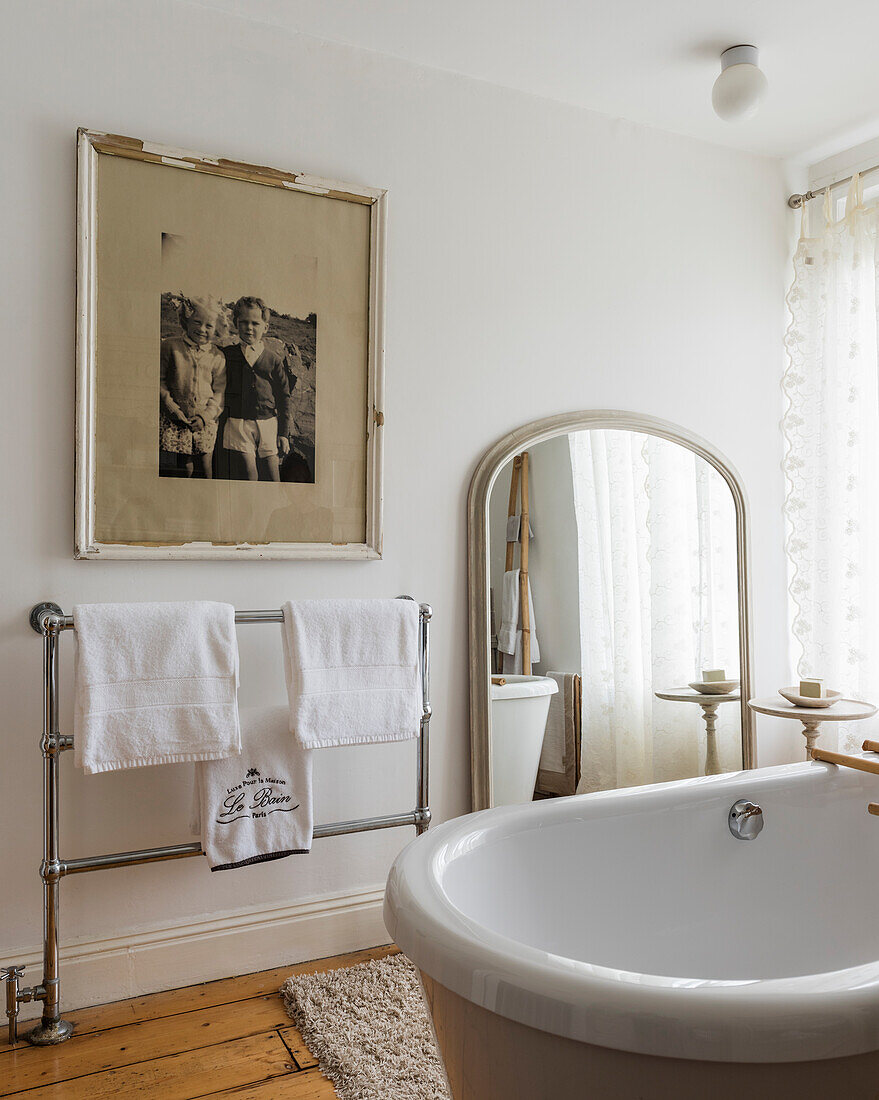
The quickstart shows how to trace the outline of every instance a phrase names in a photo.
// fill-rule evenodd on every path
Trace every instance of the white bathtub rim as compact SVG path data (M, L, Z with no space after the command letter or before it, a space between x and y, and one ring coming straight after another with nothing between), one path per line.
M670 783L549 801L524 807L504 807L458 818L435 828L404 849L392 868L384 905L386 927L400 949L434 980L472 1002L523 1024L580 1041L644 1054L712 1061L777 1062L814 1060L865 1053L879 1048L879 959L841 970L771 979L708 979L639 974L560 957L493 932L460 912L440 887L442 868L460 844L487 843L495 833L507 834L575 816L578 802L586 812L602 803L638 800L640 809L665 800ZM859 782L858 776L824 764L796 764L674 783L682 799L716 797L719 783L732 794L742 787L753 792L784 777L786 784L834 783L842 788Z
M490 695L492 702L526 699L541 698L557 694L559 690L558 682L548 676L513 674L507 674L505 684L496 684L492 681Z

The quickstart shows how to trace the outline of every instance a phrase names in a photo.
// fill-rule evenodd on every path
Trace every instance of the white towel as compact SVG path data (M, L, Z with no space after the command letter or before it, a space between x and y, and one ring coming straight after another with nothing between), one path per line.
M502 599L502 618L501 627L498 633L498 650L511 657L510 661L504 660L504 671L514 673L522 671L522 631L519 625L520 613L520 570L514 569L504 573ZM535 624L531 588L529 576L528 585L528 594L531 636L531 657L532 665L540 661L540 653Z
M409 739L417 735L421 714L419 655L419 607L413 600L306 600L285 603L283 637L290 712L290 728L303 746L312 748Z
M241 717L242 752L239 757L196 764L192 832L199 834L211 871L225 870L309 852L313 830L311 753L296 744L289 731L289 711L283 707L243 710Z
M238 677L238 652L232 605L207 602L78 605L73 612L77 643L74 731L75 760L88 774L156 764L223 758L240 752L237 699Z

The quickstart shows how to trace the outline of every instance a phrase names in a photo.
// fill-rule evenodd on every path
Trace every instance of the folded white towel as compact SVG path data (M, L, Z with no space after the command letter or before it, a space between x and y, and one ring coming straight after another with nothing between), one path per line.
M229 757L241 751L237 701L238 675L238 650L232 605L207 602L78 605L73 612L77 643L74 730L75 760L88 774L148 765Z
M520 570L515 569L504 572L502 596L502 618L501 627L498 633L498 648L500 652L510 656L510 660L504 660L504 671L514 673L522 673L522 631L519 624L520 614ZM528 579L528 592L531 638L531 660L533 665L541 659L535 624L530 578Z
M419 607L414 601L401 600L308 600L285 603L283 636L290 712L290 728L302 746L315 748L360 743L404 740L417 735L421 713L419 654Z
M211 871L225 870L308 852L311 847L313 830L311 753L297 744L289 732L289 711L283 707L242 710L241 719L242 752L239 757L196 764L192 832L199 834Z

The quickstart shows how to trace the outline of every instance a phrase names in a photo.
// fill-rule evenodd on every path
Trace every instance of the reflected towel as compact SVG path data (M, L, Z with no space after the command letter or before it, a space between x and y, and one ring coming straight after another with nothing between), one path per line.
M546 674L559 684L559 692L551 697L539 767L536 789L541 792L562 795L571 795L575 793L579 778L581 725L581 677L577 674L550 672Z
M566 726L569 721L573 727L573 675L549 671L546 675L559 685L559 691L551 697L540 759L540 768L556 772L564 772L565 764Z
M501 627L498 633L498 650L510 657L509 662L505 656L504 671L512 673L522 673L522 631L519 624L520 616L520 570L516 569L504 572L502 599L502 618ZM534 665L541 659L535 624L530 578L528 584L528 592L531 638L531 661Z
M74 727L75 762L89 774L156 764L215 759L236 755L241 750L237 701L238 677L238 651L233 607L225 603L194 602L77 605L73 612L77 640Z
M521 518L521 514L515 514L507 518L506 537L506 542L511 543L516 543L520 542ZM533 529L529 519L529 538L533 538L534 534Z

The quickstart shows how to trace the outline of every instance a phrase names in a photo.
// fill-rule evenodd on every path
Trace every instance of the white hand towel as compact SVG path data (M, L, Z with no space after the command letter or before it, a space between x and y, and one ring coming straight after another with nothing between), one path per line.
M88 774L156 764L215 759L237 754L240 750L237 698L238 678L238 650L232 605L207 602L78 605L73 610L77 647L74 730L75 760Z
M501 627L498 633L498 648L500 652L508 655L513 659L504 661L504 671L514 673L522 671L522 631L519 625L520 613L520 570L514 569L504 573L502 597L502 618ZM541 659L535 624L530 578L528 579L528 593L531 635L531 660L533 665Z
M308 852L311 847L313 830L311 753L297 744L290 734L288 708L276 707L242 711L241 719L242 752L239 757L196 764L193 832L199 833L211 871L226 870Z
M419 660L419 607L413 600L308 600L285 603L283 634L291 729L301 745L312 748L409 739L417 735L421 714L421 698Z

